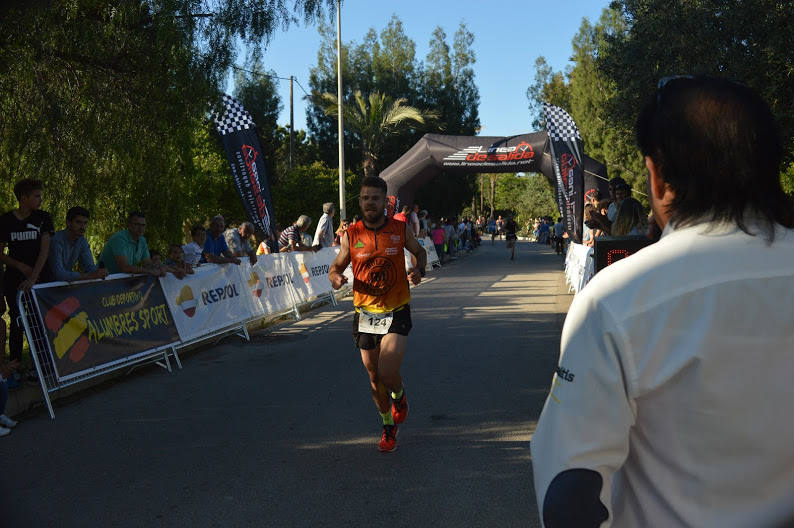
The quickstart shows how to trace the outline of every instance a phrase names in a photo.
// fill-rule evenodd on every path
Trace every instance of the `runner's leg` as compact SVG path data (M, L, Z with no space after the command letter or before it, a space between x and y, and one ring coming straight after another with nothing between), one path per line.
M400 368L405 354L407 342L407 336L394 333L390 333L383 336L380 346L380 353L377 365L377 377L386 387L389 391L398 393L402 388L402 379L400 373Z
M370 379L371 393L376 406L381 414L385 414L390 410L391 406L389 391L387 387L378 375L382 342L381 345L373 349L360 349L363 364L366 369Z

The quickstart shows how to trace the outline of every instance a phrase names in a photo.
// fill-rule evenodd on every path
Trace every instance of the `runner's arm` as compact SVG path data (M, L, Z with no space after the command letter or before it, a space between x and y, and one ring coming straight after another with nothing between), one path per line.
M348 282L348 278L343 275L344 271L350 263L350 251L348 234L347 232L343 232L340 237L340 250L330 268L328 276L333 288L336 290L340 288L344 284Z

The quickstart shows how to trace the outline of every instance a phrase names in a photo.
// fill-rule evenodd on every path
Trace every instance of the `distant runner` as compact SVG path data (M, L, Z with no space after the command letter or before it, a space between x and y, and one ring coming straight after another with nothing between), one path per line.
M352 261L355 315L353 329L353 337L370 378L372 395L383 422L383 431L379 446L381 452L395 451L398 425L404 421L408 412L408 403L403 389L400 367L406 350L407 336L411 328L409 278L414 285L420 284L426 265L426 253L406 223L385 217L387 183L378 177L364 177L359 199L363 220L352 225L340 238L340 251L330 269L329 278L334 289L338 289L348 281L342 273ZM416 267L405 272L404 247L416 257Z
M515 246L517 238L516 232L517 230L517 225L512 218L513 217L509 217L504 224L505 237L506 241L506 247L510 250L511 254L510 259L514 260Z

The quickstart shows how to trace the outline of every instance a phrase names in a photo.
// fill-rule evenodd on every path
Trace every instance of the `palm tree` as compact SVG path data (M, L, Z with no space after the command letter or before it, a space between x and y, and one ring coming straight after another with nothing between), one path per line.
M432 114L425 113L414 107L407 105L404 98L396 99L376 91L365 97L359 90L354 93L355 105L343 104L343 115L346 126L358 136L362 143L364 176L377 175L377 162L384 146L390 135L409 129L415 129L417 125L423 125L428 118L433 118ZM321 98L321 104L325 114L334 117L338 116L338 104L337 95L330 93L322 93Z

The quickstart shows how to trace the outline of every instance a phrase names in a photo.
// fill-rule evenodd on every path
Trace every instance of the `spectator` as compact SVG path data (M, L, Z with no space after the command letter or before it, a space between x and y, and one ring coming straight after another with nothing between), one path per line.
M231 252L228 246L224 235L225 229L225 220L223 216L217 215L211 220L209 229L206 232L206 239L203 248L203 255L207 262L218 264L224 264L231 263L239 265L241 261Z
M340 245L340 239L344 232L348 229L349 225L348 220L342 220L339 227L336 231L333 245L336 246Z
M279 252L278 241L277 235L275 238L269 233L260 234L260 237L262 240L257 248L256 255L269 254L274 254ZM277 234L278 232L277 228L276 230Z
M21 361L23 348L23 329L20 323L17 296L18 291L29 291L36 282L46 282L49 278L49 270L46 264L49 252L50 239L54 230L50 214L41 210L43 184L40 180L22 179L14 187L14 193L18 201L18 207L0 216L0 260L7 267L3 277L3 296L8 306L10 323L9 342L10 359ZM5 323L1 324L0 334L5 338ZM0 300L0 314L5 313L5 306ZM15 379L25 377L16 372ZM4 250L7 245L8 255Z
M432 235L433 243L435 247L437 254L442 263L446 262L444 250L444 246L447 242L446 234L442 228L439 224L433 223L432 226Z
M589 247L594 247L594 239L595 225L592 216L595 210L593 203L586 203L584 207L583 216L584 216L583 235L583 244Z
M183 246L184 261L192 267L197 267L203 259L206 261L203 256L203 248L207 237L205 229L200 225L194 225L191 230L191 242Z
M617 216L611 227L611 232L612 236L644 236L647 228L646 223L647 216L642 207L641 203L632 197L628 197L623 199L619 207Z
M306 215L301 215L296 222L282 231L279 241L280 252L299 251L315 251L314 248L303 243L301 236L309 227L311 223L311 218Z
M794 328L794 204L781 188L780 175L783 147L775 118L766 103L748 88L723 79L678 77L660 81L660 87L641 111L636 125L637 139L648 170L651 207L663 233L660 241L600 271L574 299L563 327L559 365L531 444L537 500L546 526L790 526L794 516L794 468L791 445L794 423L789 417L794 401L792 387Z
M163 266L162 257L159 251L154 250L150 250L150 259L152 263L152 267L157 268L162 268Z
M410 213L410 207L406 205L405 205L401 208L401 212L395 214L393 218L397 220L401 221L405 223L408 223L408 216Z
M597 189L591 189L585 193L585 202L593 205L594 207L601 199L601 192Z
M420 237L423 238L430 235L430 228L428 214L429 214L427 210L421 210L419 214L420 228Z
M128 217L128 227L113 234L106 243L98 259L101 266L105 267L110 274L120 273L139 274L147 274L159 277L165 274L163 270L153 264L144 234L146 226L146 220L144 214L136 211L131 213Z
M553 227L554 244L555 252L560 256L563 252L564 240L563 235L565 232L565 227L562 222L562 218L559 216L557 221Z
M103 279L108 275L107 269L99 269L95 264L88 242L84 236L90 217L89 211L82 207L77 206L69 209L66 215L66 228L56 233L51 237L48 263L53 280L71 282L80 280ZM75 265L79 265L80 272L74 271Z
M538 231L537 242L541 244L547 244L550 236L550 227L548 223L544 217L539 224Z
M323 204L323 214L318 222L312 243L312 246L319 248L331 247L334 243L333 218L335 214L335 205L331 202Z
M179 278L183 278L187 274L193 274L195 273L192 266L184 260L184 250L180 244L170 244L169 247L167 257L165 264L173 274Z
M239 257L248 256L251 265L255 265L257 261L256 252L250 245L250 239L254 233L254 228L251 222L246 221L241 223L237 229L231 228L227 229L224 234L227 246L234 257Z
M610 222L614 222L615 218L617 215L617 210L620 204L630 193L630 186L620 177L611 179L609 188L610 190L610 198L612 201L609 206L607 216Z
M415 237L419 237L420 228L419 215L419 204L415 203L408 219L408 225L412 228Z
M9 385L7 380L12 379L13 374L19 366L19 361L15 360L7 363L0 361L0 437L10 434L12 428L18 423L5 415L5 410L8 398L8 391Z

